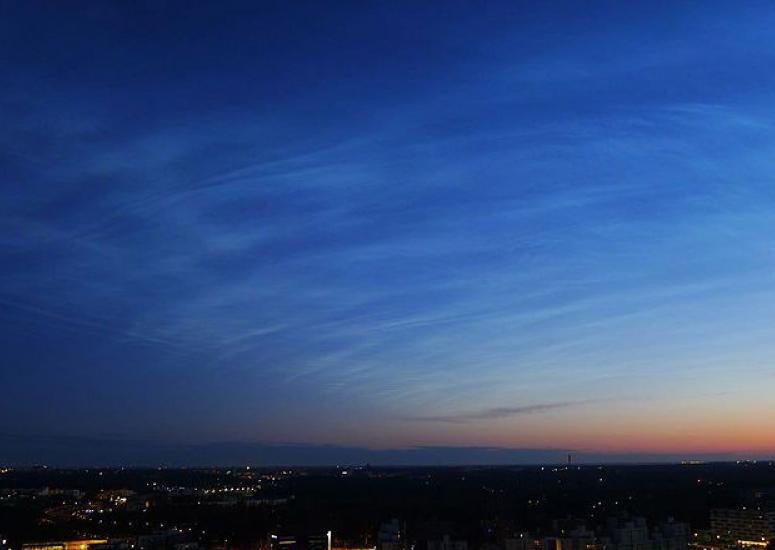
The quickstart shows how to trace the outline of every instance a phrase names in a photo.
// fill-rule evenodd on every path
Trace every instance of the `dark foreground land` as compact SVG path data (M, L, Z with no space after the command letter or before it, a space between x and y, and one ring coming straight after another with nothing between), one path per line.
M19 549L30 542L93 539L124 541L129 548L141 535L166 547L197 547L257 548L266 546L271 533L289 534L333 532L333 546L364 547L379 546L380 526L396 517L400 529L401 547L420 548L435 537L465 542L467 549L502 548L505 540L528 533L533 541L583 526L596 534L613 518L643 517L651 526L671 521L687 524L695 538L709 529L712 508L773 510L775 501L775 466L770 462L679 465L409 468L340 468L103 469L63 470L43 468L21 470L5 469L0 476L0 538L6 538L6 548Z

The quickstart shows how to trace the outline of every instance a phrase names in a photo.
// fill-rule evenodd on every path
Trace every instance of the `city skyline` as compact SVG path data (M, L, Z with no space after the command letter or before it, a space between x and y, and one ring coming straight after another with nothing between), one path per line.
M301 445L324 463L359 448L361 455L439 448L479 457L480 449L499 448L515 461L577 453L601 460L775 457L775 278L775 135L774 8L771 3L679 5L486 2L430 4L232 2L199 5L172 1L163 3L4 3L0 23L4 84L0 89L2 186L0 254L0 433L19 458L63 442L139 443L146 455L232 443L255 449Z

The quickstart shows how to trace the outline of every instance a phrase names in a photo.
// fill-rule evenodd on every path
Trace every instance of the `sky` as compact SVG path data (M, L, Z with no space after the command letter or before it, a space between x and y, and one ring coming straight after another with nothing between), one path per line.
M572 452L598 460L652 460L706 457L771 457L775 455L775 171L775 6L767 2L217 2L0 2L0 401L0 461L203 461L203 449L218 449L211 461L332 462L365 458L397 463L486 461L535 462Z

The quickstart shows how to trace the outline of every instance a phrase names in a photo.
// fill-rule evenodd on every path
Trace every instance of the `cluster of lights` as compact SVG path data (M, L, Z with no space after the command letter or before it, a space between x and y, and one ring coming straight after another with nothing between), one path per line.
M243 486L241 487L227 487L210 489L206 489L202 492L205 494L228 493L237 491L238 492L250 491L254 491L261 488L247 487Z

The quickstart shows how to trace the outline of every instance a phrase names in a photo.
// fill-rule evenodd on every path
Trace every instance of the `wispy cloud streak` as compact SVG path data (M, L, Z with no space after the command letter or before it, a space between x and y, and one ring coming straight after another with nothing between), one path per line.
M408 47L404 27L378 26L368 5L345 14L347 33L328 32L321 49L319 31L342 28L341 13L289 14L269 22L225 19L215 26L200 11L181 18L161 7L169 33L137 20L148 40L139 41L122 19L96 20L63 13L69 47L53 47L54 27L37 37L19 34L27 25L0 21L11 79L0 95L4 131L0 132L0 323L5 362L0 381L10 395L27 395L36 388L53 404L48 412L20 400L4 401L0 422L21 419L31 431L55 425L85 432L112 431L112 423L140 439L147 430L214 438L278 440L285 432L358 444L384 433L401 442L519 439L550 434L565 449L559 415L578 428L600 425L596 413L622 411L626 404L606 400L630 380L635 395L663 395L663 404L690 399L689 373L708 394L731 385L740 393L765 392L772 383L728 372L753 372L775 354L768 328L775 322L774 153L770 33L775 15L766 10L757 21L739 13L711 14L684 7L664 7L670 30L616 10L600 16L610 23L593 29L573 10L535 15L528 26L516 6L484 19L468 8L451 8L447 21L459 23L457 34L427 25L427 47ZM65 401L71 397L106 412L98 417ZM408 26L438 20L418 7ZM524 430L487 431L513 417ZM546 44L547 29L561 29L551 47ZM115 67L134 67L131 80ZM751 399L733 417L746 417ZM271 22L272 33L255 31Z
M435 415L409 417L405 417L405 420L416 422L464 423L486 420L493 420L540 413L575 407L585 404L585 402L557 402L553 403L542 403L522 406L502 407L495 407L476 411Z

